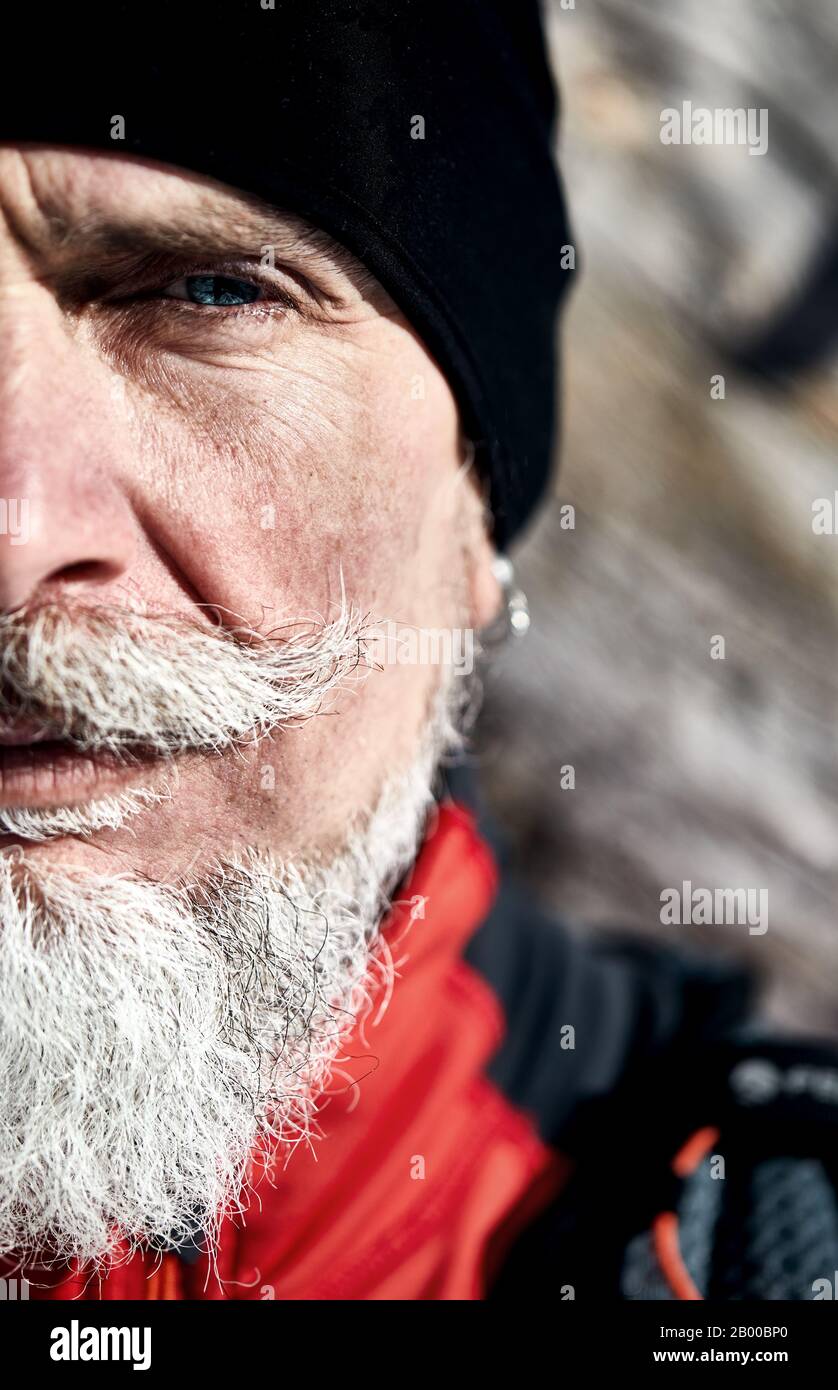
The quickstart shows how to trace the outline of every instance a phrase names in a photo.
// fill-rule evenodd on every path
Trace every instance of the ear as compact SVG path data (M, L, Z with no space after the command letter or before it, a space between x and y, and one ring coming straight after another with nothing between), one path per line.
M501 587L492 568L497 553L483 525L481 531L474 548L470 581L470 594L473 626L478 631L488 628L497 617L501 609L503 600Z
M490 537L492 516L480 481L473 472L468 475L466 505L468 532L467 552L468 558L468 591L471 626L478 632L489 627L501 611L503 600L502 588L492 566L498 554Z

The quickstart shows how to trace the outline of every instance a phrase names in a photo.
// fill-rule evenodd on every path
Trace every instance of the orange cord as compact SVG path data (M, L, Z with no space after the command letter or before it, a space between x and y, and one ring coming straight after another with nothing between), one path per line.
M652 1236L654 1248L664 1276L676 1298L683 1301L703 1301L703 1297L694 1282L684 1262L680 1247L678 1218L675 1212L668 1211L657 1214L652 1223ZM718 1139L720 1131L711 1127L706 1127L695 1132L674 1157L671 1170L681 1179L693 1173Z
M695 1132L676 1155L672 1163L673 1171L680 1177L686 1177L696 1170L699 1164L719 1138L719 1130L712 1127L705 1127Z
M703 1297L689 1274L681 1254L678 1231L678 1218L674 1212L662 1212L653 1219L652 1232L655 1251L665 1278L676 1298L683 1301L703 1300Z

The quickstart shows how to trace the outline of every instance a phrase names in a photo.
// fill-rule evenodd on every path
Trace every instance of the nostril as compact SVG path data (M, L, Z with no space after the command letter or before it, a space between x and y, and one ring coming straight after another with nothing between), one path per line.
M102 561L91 560L75 562L57 569L48 576L47 583L64 583L95 582L101 583L111 579L119 572L119 567Z

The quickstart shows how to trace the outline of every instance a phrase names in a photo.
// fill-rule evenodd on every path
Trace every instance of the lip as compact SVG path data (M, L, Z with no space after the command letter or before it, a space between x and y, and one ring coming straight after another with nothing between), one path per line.
M137 779L138 770L158 761L152 755L131 752L130 758L107 753L83 752L45 732L39 737L18 738L23 726L16 726L13 730L0 726L0 805L38 809L62 805L71 806L121 789Z

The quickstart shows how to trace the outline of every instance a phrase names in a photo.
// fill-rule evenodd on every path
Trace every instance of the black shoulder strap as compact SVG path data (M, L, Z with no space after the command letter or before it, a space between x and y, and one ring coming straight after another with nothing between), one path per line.
M565 925L544 914L507 880L489 917L468 944L464 958L487 979L504 1008L506 1033L488 1069L492 1079L515 1105L533 1117L543 1138L572 1156L593 1145L599 1123L612 1125L615 1108L622 1106L644 1124L648 1136L658 1132L658 1143L676 1142L680 1132L670 1105L661 1105L644 1084L650 1067L675 1066L746 1017L752 994L751 978L740 969L713 959L665 949L614 932L594 942L576 937Z

